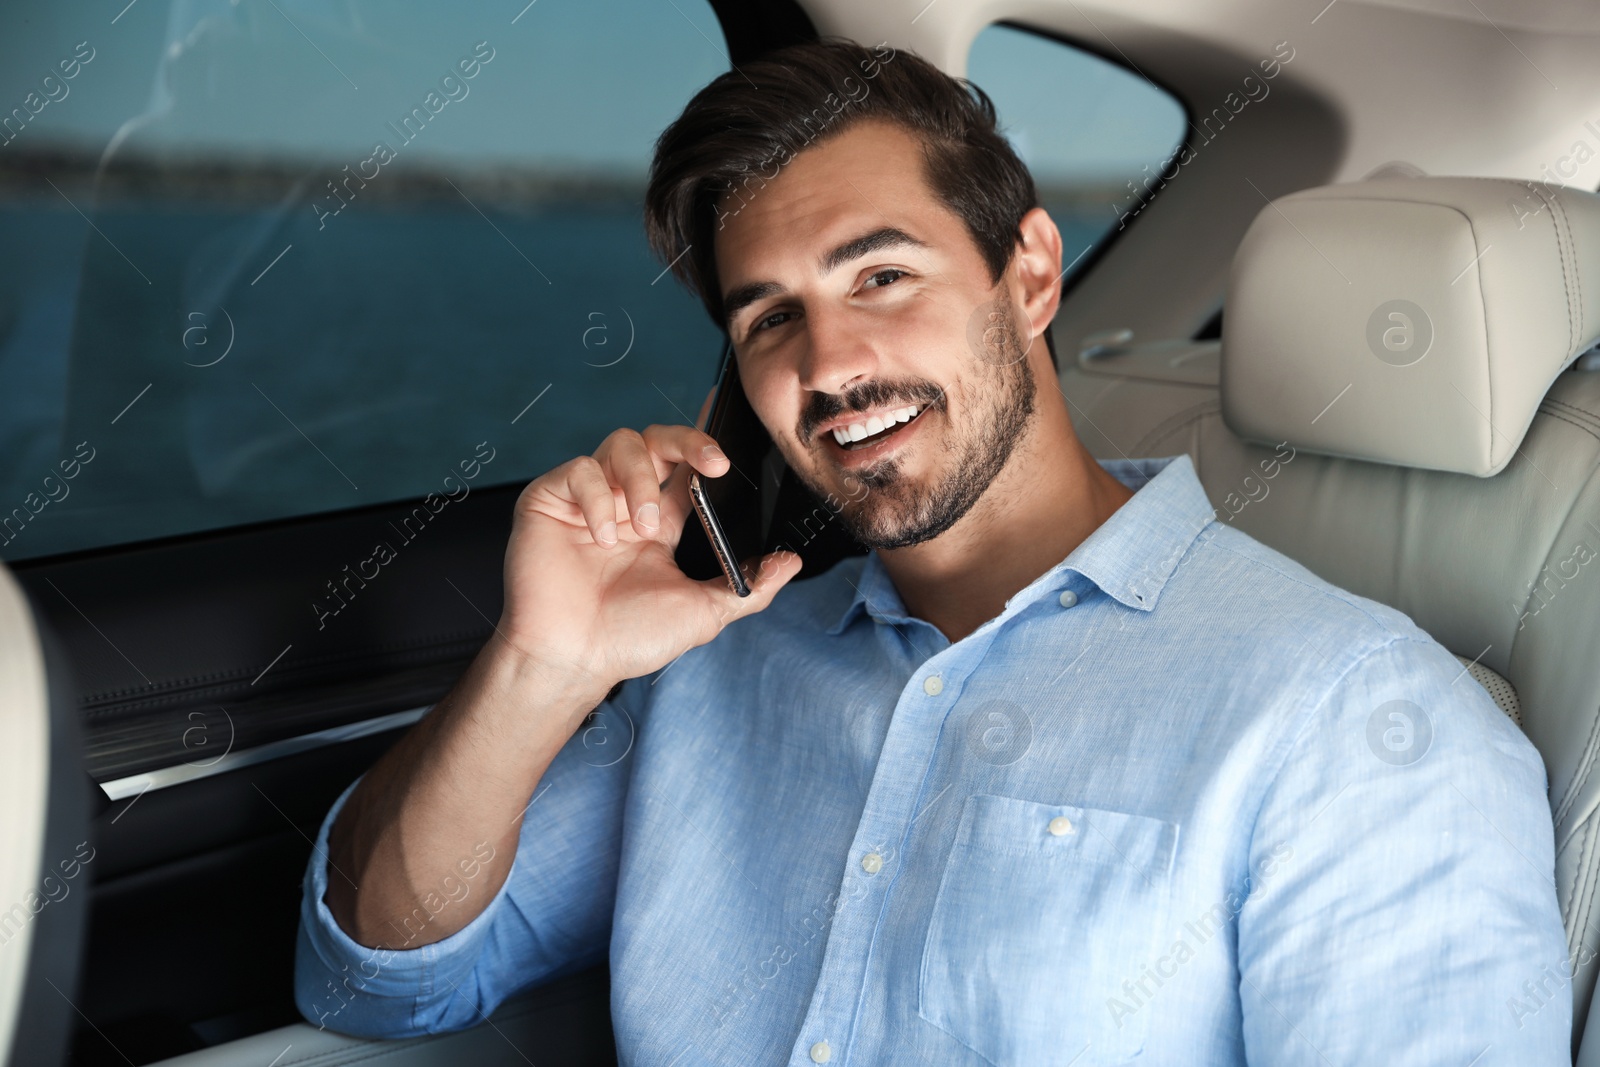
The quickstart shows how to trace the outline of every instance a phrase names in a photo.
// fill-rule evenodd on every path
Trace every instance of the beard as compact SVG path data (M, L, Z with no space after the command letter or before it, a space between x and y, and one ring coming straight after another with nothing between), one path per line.
M969 512L1005 466L1033 416L1036 383L1021 345L1015 310L1004 294L979 309L973 320L989 324L974 345L973 399L965 426L950 426L948 398L942 393L928 403L946 418L947 430L935 449L945 460L932 485L913 481L905 473L898 458L892 455L851 475L866 491L851 493L853 500L843 505L836 515L855 540L869 549L901 548L928 541L951 528ZM811 478L796 471L803 483L820 499L836 500ZM868 407L873 401L855 404L857 408Z

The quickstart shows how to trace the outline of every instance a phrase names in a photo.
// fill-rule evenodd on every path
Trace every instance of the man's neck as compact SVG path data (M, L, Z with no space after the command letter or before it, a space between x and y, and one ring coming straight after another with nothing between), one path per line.
M1002 471L971 510L952 529L924 544L879 551L882 562L909 614L935 626L955 643L1001 612L1007 600L1059 563L1134 494L1106 471L1083 449L1058 398L1055 404L1046 403Z

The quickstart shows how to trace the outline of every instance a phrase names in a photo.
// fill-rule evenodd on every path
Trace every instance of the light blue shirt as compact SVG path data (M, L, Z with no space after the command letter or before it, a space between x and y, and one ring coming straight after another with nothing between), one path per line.
M360 947L338 928L324 902L329 813L306 875L296 979L297 1004L311 1022L354 1034L399 1036L469 1027L514 991L609 959L619 1060L625 1065L1102 1065L1406 1065L1539 1067L1570 1063L1571 971L1553 878L1553 831L1540 755L1454 657L1398 611L1339 589L1219 519L1186 456L1101 463L1136 494L1063 560L1010 598L1001 613L956 643L907 613L876 552L783 588L773 603L653 675L629 681L559 753L526 810L512 873L485 910L459 932L425 947L384 952ZM461 871L418 911L416 929L475 891L474 842L463 841Z

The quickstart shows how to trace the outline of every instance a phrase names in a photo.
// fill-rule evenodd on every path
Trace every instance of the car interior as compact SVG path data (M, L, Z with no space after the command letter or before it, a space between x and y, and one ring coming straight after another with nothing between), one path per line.
M1073 427L1098 459L1189 454L1222 523L1231 523L1335 584L1403 611L1453 654L1543 754L1556 837L1555 889L1568 936L1575 1063L1600 1067L1600 1021L1590 1027L1600 948L1600 566L1600 316L1600 8L1583 0L881 0L599 0L582 8L518 0L467 16L418 3L150 0L121 9L19 4L0 15L0 112L0 232L10 250L0 308L0 703L7 819L0 833L0 1042L12 1064L615 1064L604 966L526 989L470 1030L402 1041L352 1039L299 1018L291 983L302 877L320 822L336 796L447 691L493 630L512 503L525 482L624 425L691 421L716 372L720 333L644 248L638 207L653 137L709 78L785 44L830 34L915 52L986 89L1065 237L1063 301L1051 329ZM768 493L774 527L803 523L817 502L789 481ZM834 530L809 545L801 581L861 548ZM684 552L692 577L719 573L708 551ZM1549 878L1529 863L1504 878Z

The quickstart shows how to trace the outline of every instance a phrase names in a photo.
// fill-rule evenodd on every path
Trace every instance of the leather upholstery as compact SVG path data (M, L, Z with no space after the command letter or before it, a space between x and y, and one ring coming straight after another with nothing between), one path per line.
M493 1021L498 1030L481 1024L452 1034L392 1041L377 1041L351 1037L299 1023L268 1031L222 1045L162 1061L160 1067L239 1067L246 1064L271 1064L275 1067L330 1067L341 1064L363 1063L377 1067L430 1067L461 1064L514 1066L540 1061L540 1038L527 1012L518 1010L519 1004L497 1011Z
M8 567L0 563L0 782L0 858L0 997L0 1064L60 1063L70 1044L77 1010L59 991L76 989L87 914L87 866L95 859L89 831L89 778L84 774L71 667L58 635L47 625Z
M1341 184L1302 191L1279 199L1262 210L1235 252L1223 326L1222 411L1226 423L1240 436L1260 443L1284 440L1323 453L1488 477L1506 467L1554 376L1600 337L1600 195L1542 183L1472 178L1416 178Z
M486 1022L452 1033L399 1040L375 1040L351 1037L301 1022L161 1061L157 1067L330 1067L358 1063L366 1067L524 1067L531 1063L546 1067L616 1063L614 1039L606 1014L608 981L602 969L594 968L506 999Z
M44 846L49 771L49 720L44 659L26 597L8 570L0 564L0 725L4 728L5 744L0 746L0 804L8 814L0 825L0 901L10 902L42 897L40 886L45 871ZM19 1021L31 955L33 929L31 910L25 907L0 916L0 939L8 950L0 953L0 1050L10 1050Z

